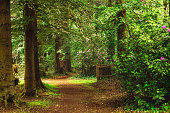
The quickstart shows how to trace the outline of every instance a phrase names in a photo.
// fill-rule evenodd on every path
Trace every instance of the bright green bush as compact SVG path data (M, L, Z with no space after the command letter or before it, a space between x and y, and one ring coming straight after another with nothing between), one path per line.
M117 58L115 63L118 68L114 70L117 72L118 76L121 80L124 88L130 96L131 104L129 103L132 109L150 109L159 108L165 110L165 104L168 105L169 98L169 90L170 84L168 83L169 77L170 66L169 51L170 28L168 28L168 22L164 17L165 21L163 24L163 19L161 19L163 10L160 2L152 1L145 4L137 3L135 8L140 7L140 10L136 9L127 10L127 22L129 29L128 28L129 35L121 41L125 44L125 51L121 53L121 57ZM150 11L146 10L150 7ZM130 5L134 5L133 3ZM127 7L131 8L130 6Z

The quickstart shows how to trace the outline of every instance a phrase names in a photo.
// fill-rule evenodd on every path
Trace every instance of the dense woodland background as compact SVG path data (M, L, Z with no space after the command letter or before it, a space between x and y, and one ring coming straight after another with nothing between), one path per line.
M40 78L49 74L66 74L69 72L75 72L84 77L95 76L96 74L95 68L96 64L109 64L113 65L112 69L114 78L115 76L122 81L122 86L129 95L129 103L127 103L128 109L152 109L157 108L165 110L169 110L169 71L170 61L169 57L170 39L170 0L0 0L0 35L0 64L0 101L7 101L8 98L15 98L15 91L6 91L12 86L11 82L15 79L10 68L4 64L12 65L10 61L18 67L23 73L17 76L20 78L25 78L25 82L23 96L35 96L37 88L45 88ZM10 40L12 41L12 50L10 50L11 47L5 48L6 41L3 40L7 40L10 47ZM11 25L10 31L3 28L8 27ZM9 1L10 3L10 17L9 14ZM3 78L8 74L9 78ZM7 69L10 69L7 74ZM11 19L11 24L10 23L9 19Z

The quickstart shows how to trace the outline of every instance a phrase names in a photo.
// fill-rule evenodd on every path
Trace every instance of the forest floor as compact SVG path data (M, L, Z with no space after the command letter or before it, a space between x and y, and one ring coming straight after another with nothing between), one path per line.
M75 83L70 81L69 77L74 75L76 74L72 74L67 76L59 78L55 78L43 79L43 82L57 86L57 90L56 95L52 96L54 95L49 96L49 94L43 93L39 94L41 95L36 97L30 98L22 98L22 100L29 103L33 102L37 102L38 104L33 103L35 104L34 105L30 104L25 106L26 105L24 105L19 108L13 106L15 105L11 105L9 104L7 108L1 107L0 108L0 113L124 113L123 107L125 103L123 102L123 98L127 97L125 92L121 90L121 86L119 81L114 78L113 78L109 80L102 80L98 82L90 84Z

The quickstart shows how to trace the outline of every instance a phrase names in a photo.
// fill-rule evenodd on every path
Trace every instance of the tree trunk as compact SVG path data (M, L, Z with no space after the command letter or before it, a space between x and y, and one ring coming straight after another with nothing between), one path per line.
M64 36L62 44L66 45L64 47L64 49L65 57L63 61L60 63L63 64L62 68L64 69L65 73L67 72L71 72L71 59L70 48L70 44L69 33L67 33L68 34L64 34L66 35ZM67 8L63 11L64 18L65 16L63 23L62 23L65 28L66 31L68 32L69 30L69 7L68 0L64 0L65 2L64 6Z
M164 8L164 14L165 16L167 11L168 1L167 0L163 0ZM166 22L168 20L164 17L163 21Z
M66 62L67 66L67 70L68 72L72 72L71 65L71 60L70 47L68 53L66 53L66 57L67 57L66 61L67 63Z
M55 61L56 60L55 64L56 72L58 71L59 73L66 74L66 72L70 72L72 71L71 68L71 60L70 47L70 43L69 34L67 33L62 39L60 38L55 41L58 41L59 43L59 45L56 45L56 50L55 52L57 52L58 49L59 51L59 49L63 44L65 45L63 50L65 54L65 56L64 55L56 53L55 56L56 57ZM69 9L68 4L68 0L64 0L65 2L64 7L66 7L66 10L63 11L63 14L65 18L64 18L63 22L60 23L65 27L65 29L68 33L69 29L69 14L68 7ZM61 59L64 56L65 58L63 60L59 62L58 62L60 57Z
M44 49L44 43L42 38L41 43L41 51L40 64L43 66L40 68L43 68L42 72L43 70L42 74L45 75L47 75L45 73L47 70L45 63L45 60L44 59L46 55L45 56Z
M44 48L43 40L41 40L41 53L40 62L43 66L44 64L44 50L43 46Z
M14 80L14 76L12 76L12 50L11 35L11 31L10 14L10 0L0 0L0 102L4 101L6 106L7 102L7 100L15 95Z
M29 7L29 3L27 1L24 7L24 17L26 22L25 29L25 79L24 77L25 81L25 93L24 91L25 96L34 96L36 93L35 75L34 68L34 35L35 27L34 29L35 24L34 19L34 15L35 13L33 9Z
M35 74L36 86L37 89L41 88L45 88L45 87L42 82L40 76L39 64L38 55L38 48L37 33L37 14L35 10L34 11L34 20L35 24L34 29L34 35L33 33L34 37L34 67L35 71L34 69Z
M114 32L116 31L113 32L113 29L115 25L114 26L115 23L113 22L116 22L116 19L115 19L111 21L111 26L108 22L109 33L107 33L108 35L109 44L108 51L109 59L113 61L113 56L115 53L115 49L116 43L115 45L116 38L115 40L116 37ZM112 0L108 0L108 7L112 7Z
M69 73L70 72L72 71L71 66L71 60L70 47L70 41L67 41L66 52L66 57L65 55L66 59L65 58L66 65L66 69ZM69 31L69 14L67 9L67 14L66 18L67 16L66 21L66 27ZM67 34L67 38L69 35L70 34ZM68 39L70 40L69 37ZM67 5L68 5L68 4L67 3ZM69 7L68 6L68 8L69 8Z
M119 19L119 23L121 23L119 27L118 28L117 34L118 36L118 49L119 53L123 51L124 51L124 45L121 41L125 36L125 31L126 27L125 23L122 23L120 19ZM121 10L118 14L118 18L124 18L125 18L126 12L126 10L122 9L124 10Z
M108 0L108 7L111 7L112 5L111 0Z
M117 38L118 42L118 55L119 59L121 56L119 55L121 55L123 51L125 51L124 47L125 45L126 44L122 43L123 38L125 37L125 33L126 27L125 23L123 23L121 19L124 18L126 18L126 10L125 9L121 9L123 10L119 11L117 16L118 20L118 24L120 24L118 28L117 35L118 40ZM121 3L122 5L123 1L119 0L117 0L117 3L120 4Z
M61 73L59 74L63 73L61 71L60 58L59 60L60 53L58 53L56 52L60 49L61 43L60 44L60 39L58 36L55 40L55 73Z

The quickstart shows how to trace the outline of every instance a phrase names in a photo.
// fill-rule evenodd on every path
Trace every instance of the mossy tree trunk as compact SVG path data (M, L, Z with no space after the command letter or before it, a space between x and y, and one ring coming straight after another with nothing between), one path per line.
M127 10L123 9L119 11L117 15L118 20L118 24L120 24L118 28L117 33L118 47L118 56L120 59L121 55L121 53L122 55L124 51L125 53L125 45L122 41L125 37L126 26L124 22L122 20L126 18L126 11ZM125 2L121 0L117 0L117 2L116 0L117 4L121 4L121 5Z
M34 96L36 93L36 89L41 88L45 88L45 87L42 82L40 76L39 66L38 53L38 49L37 32L37 18L36 5L36 1L34 1L34 4L30 3L31 2L26 2L24 9L24 17L26 22L25 27L25 88L24 95L27 96Z
M35 26L35 22L34 17L35 13L33 8L30 8L30 6L29 2L26 2L25 6L24 7L24 16L26 24L24 25L25 31L25 79L24 77L25 81L25 90L24 95L27 96L34 96L36 93L35 74L34 67L35 69L34 62L34 38Z
M7 103L7 99L14 96L15 95L14 80L14 76L12 76L12 50L11 35L11 31L10 14L10 0L0 0L0 102L4 101L6 105Z
M108 52L109 58L112 62L113 60L113 56L115 53L115 49L116 43L115 45L116 41L116 31L114 29L116 21L116 20L112 15L111 19L111 23L108 23L109 32L107 33L108 37L107 35L109 41ZM112 3L113 1L112 0L108 0L108 7L112 7Z

